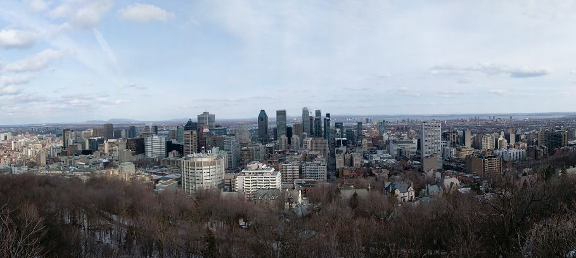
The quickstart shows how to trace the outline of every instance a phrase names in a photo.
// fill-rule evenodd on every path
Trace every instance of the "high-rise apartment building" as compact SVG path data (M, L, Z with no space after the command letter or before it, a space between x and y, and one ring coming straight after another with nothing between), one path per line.
M471 130L469 129L465 129L464 134L464 144L466 148L471 148L472 146L472 139Z
M426 171L430 169L442 169L442 138L441 123L436 121L427 121L422 123L422 126L420 142L422 161L422 169Z
M144 138L145 152L146 157L151 158L162 158L166 157L166 138L163 136L154 135Z
M308 108L306 107L304 107L302 111L302 121L303 133L305 133L309 136L311 136L310 132L311 132L310 124L309 121L310 113Z
M214 189L223 183L225 171L225 158L221 155L214 153L197 153L185 156L181 161L182 185L183 190L187 193L192 194L201 189Z
M319 180L323 181L327 180L327 166L324 160L316 159L318 160L316 160L312 162L305 162L302 166L302 178L304 179Z
M257 190L264 189L281 189L281 174L273 168L258 162L251 162L236 178L234 188L235 191L242 192L247 199L252 199Z
M266 110L261 110L258 117L258 137L259 141L264 143L268 142L269 138L268 131L268 117L265 111Z
M103 125L103 129L102 132L103 136L106 140L109 139L113 139L114 137L114 127L112 123L107 123Z
M299 178L300 169L300 165L296 162L287 162L281 164L280 167L281 176L282 180L282 184L294 184L294 181Z
M214 128L216 123L215 122L215 114L211 114L208 112L203 112L203 113L197 116L198 124L199 128L201 126L207 126L210 128Z
M226 136L224 140L224 148L223 148L227 155L227 168L231 170L234 170L239 167L240 159L240 146L236 138L230 136Z
M287 136L287 123L286 110L277 110L276 113L277 134L277 136L278 140L282 135Z

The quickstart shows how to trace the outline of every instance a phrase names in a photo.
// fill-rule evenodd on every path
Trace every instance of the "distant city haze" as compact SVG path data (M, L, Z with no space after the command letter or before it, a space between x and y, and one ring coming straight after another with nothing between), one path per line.
M559 112L575 112L576 64L571 57L576 56L576 34L572 33L576 19L576 2L566 1L340 1L157 1L143 2L104 0L33 0L27 1L3 0L0 6L0 125L79 122L125 118L141 121L164 121L179 118L194 118L206 111L217 115L217 119L257 119L261 109L273 120L278 110L286 110L287 119L301 117L303 107L328 113L335 117L341 115L490 114Z

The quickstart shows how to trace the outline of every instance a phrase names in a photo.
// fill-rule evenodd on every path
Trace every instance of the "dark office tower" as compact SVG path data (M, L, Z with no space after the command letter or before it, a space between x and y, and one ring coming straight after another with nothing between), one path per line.
M303 135L303 131L302 124L300 123L297 123L293 124L293 135L295 135L301 137L302 133Z
M307 107L304 107L302 111L302 121L303 133L305 133L309 136L310 136L311 128L310 129L309 119L310 115L309 111Z
M107 123L103 125L103 128L102 133L105 139L113 139L114 137L114 128L112 123Z
M130 138L132 139L128 139L126 144L126 148L132 151L134 155L144 154L145 152L145 145L144 138ZM96 151L97 149L97 144L96 146Z
M314 137L322 138L322 125L321 110L317 110L315 111L314 124Z
M158 126L157 125L153 125L152 127L151 125L151 132L155 133L153 134L158 134Z
M357 129L356 127L357 133L357 138L356 136L357 141L361 141L363 137L362 130L362 122L357 122Z
M198 122L198 126L207 126L210 128L214 128L215 126L215 114L211 114L208 112L203 112L203 113L197 116Z
M355 135L353 130L349 128L347 129L346 130L345 135L348 143L353 144L355 141Z
M63 143L63 147L65 148L68 147L68 140L70 139L71 135L71 130L69 129L63 129L62 139Z
M129 126L127 136L127 138L135 138L136 136L136 127L134 126Z
M122 130L115 130L114 133L114 139L118 139L122 138Z
M266 110L261 110L258 117L258 138L260 142L264 143L268 141L269 140L268 131L268 117L265 111Z
M287 127L287 136L288 144L291 144L291 139L293 135L293 128L291 127Z
M309 124L310 132L308 132L308 135L311 137L315 136L314 135L314 118L313 116L309 116Z
M345 138L345 133L344 129L343 124L342 122L337 122L335 123L335 127L336 133L335 138Z
M273 137L274 141L278 140L278 135L277 131L278 132L276 127L274 128L273 129Z
M286 136L287 134L287 125L286 110L277 110L276 114L277 134L277 135L278 140L282 135Z
M330 124L330 113L326 113L326 117L324 119L324 139L327 139L330 144L330 129L331 131Z

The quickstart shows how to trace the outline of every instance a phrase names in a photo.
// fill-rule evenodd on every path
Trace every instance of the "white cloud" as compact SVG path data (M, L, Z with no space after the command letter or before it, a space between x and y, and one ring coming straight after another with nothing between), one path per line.
M114 0L76 0L72 1L66 1L49 12L49 17L56 19L67 19L68 21L61 27L66 28L71 27L83 29L92 29L98 25L102 16L114 5Z
M168 12L158 7L153 5L137 3L124 8L118 11L118 15L123 19L128 20L140 22L146 22L154 20L161 21L166 21L175 17L175 14L172 12Z
M8 49L11 48L28 48L34 45L38 38L37 34L29 31L9 29L4 30L0 30L0 47Z
M501 89L489 89L487 92L491 94L499 95L503 95L507 94L507 90Z
M56 51L51 49L47 49L35 55L34 55L8 65L4 69L5 71L12 72L29 72L40 71L46 69L54 60L58 59L63 55L63 51Z
M420 96L420 93L411 90L406 87L401 87L397 90L399 94L407 96L416 96L416 97Z
M48 8L48 4L42 0L31 0L27 2L31 10L35 12L42 12L47 10Z
M486 63L482 63L474 66L465 66L443 65L439 65L432 68L430 72L435 75L444 74L462 74L468 72L478 72L483 73L487 75L500 75L504 74L509 76L513 78L519 78L536 77L548 75L552 72L552 69L548 67L538 68L520 67L513 67L506 65L502 65Z
M13 86L8 86L4 87L0 87L0 96L5 95L15 95L21 92L20 91L18 88L17 88Z
M19 74L15 75L5 76L0 77L0 87L4 87L14 85L19 85L28 83L35 76L32 74Z

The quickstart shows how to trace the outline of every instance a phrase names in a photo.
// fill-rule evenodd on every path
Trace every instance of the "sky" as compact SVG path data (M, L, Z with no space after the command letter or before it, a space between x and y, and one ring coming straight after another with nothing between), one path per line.
M576 91L576 14L576 0L486 0L482 1L422 0L288 0L284 1L218 0L160 0L138 1L116 0L0 0L0 124L57 123L124 118L153 121L192 117L206 110L216 114L216 118L256 118L261 108L272 118L276 110L286 109L288 116L299 116L303 106L333 114L362 115L569 112L576 111L573 101Z

